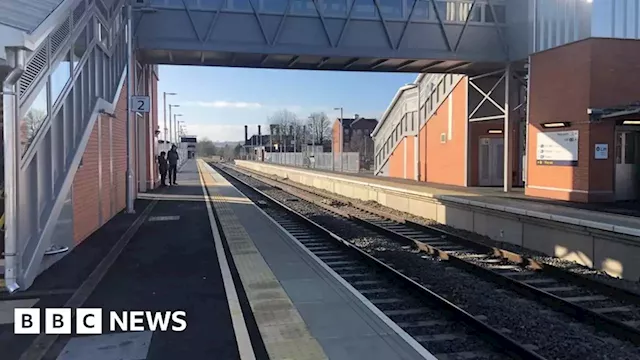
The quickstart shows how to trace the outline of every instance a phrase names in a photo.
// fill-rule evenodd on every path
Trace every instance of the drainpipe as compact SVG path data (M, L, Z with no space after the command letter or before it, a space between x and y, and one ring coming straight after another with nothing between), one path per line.
M17 224L17 186L18 165L17 142L18 130L17 125L19 120L17 88L17 83L25 68L26 51L21 49L7 50L9 64L12 69L3 83L3 98L4 102L3 111L4 160L5 200L5 285L10 294L19 289L18 280L19 270Z

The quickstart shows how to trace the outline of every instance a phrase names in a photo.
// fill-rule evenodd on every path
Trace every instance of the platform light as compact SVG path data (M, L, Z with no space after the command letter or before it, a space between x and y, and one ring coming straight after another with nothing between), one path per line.
M623 125L640 125L640 120L625 120L624 122L623 120Z
M503 132L503 130L499 129L490 129L489 131L488 129L488 134L502 134Z
M543 128L558 128L571 126L569 122L553 122L551 123L545 123L541 124Z

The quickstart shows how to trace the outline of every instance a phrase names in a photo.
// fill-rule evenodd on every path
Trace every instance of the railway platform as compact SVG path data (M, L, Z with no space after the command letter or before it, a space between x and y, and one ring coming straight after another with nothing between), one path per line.
M82 359L158 360L171 359L386 359L436 359L394 324L311 253L206 163L189 159L178 174L178 186L140 195L136 203L136 215L120 214L113 219L40 276L29 290L13 294L0 294L0 349L3 359L54 359L59 360ZM103 312L131 310L156 311L185 311L187 327L183 332L166 331L110 332L105 322L102 335L14 335L13 330L13 309L19 307L49 308L58 307L102 308Z
M637 260L640 256L640 218L580 207L574 204L570 205L527 199L517 193L505 195L493 189L462 188L450 186L432 186L405 180L339 173L249 161L235 161L242 168L286 179L293 182L311 186L350 198L377 202L381 205L459 229L474 232L500 242L536 251L605 271L613 276L636 280L640 277L640 264Z

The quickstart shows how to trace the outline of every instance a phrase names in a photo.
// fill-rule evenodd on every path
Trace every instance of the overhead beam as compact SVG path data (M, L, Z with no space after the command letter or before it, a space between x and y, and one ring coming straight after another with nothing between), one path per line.
M390 59L381 59L374 62L374 63L370 68L370 70L374 70L380 67L388 61Z
M260 63L263 67L267 62L269 58L269 55L263 55L263 56Z
M445 70L446 73L450 73L460 69L463 68L470 66L473 63L467 62L463 62L463 63L456 65L450 67Z
M322 67L328 62L330 58L328 57L323 57L325 58L321 58L323 59L318 63L317 68L321 68Z
M343 69L347 70L348 69L352 67L359 59L360 58L352 58L344 65Z
M172 51L168 51L168 55L170 63L173 63L174 62L173 58Z
M401 71L406 68L417 62L417 60L410 60L403 62L401 65L396 68L397 71Z
M434 61L428 65L420 70L419 73L428 72L438 66L445 62L443 61Z
M288 67L290 68L294 66L299 61L300 57L298 56L294 56L289 62L287 66Z

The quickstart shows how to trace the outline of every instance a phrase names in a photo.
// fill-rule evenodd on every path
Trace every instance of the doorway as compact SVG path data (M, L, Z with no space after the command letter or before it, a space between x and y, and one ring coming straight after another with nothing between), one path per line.
M638 175L639 153L639 131L619 130L616 134L615 154L616 158L615 171L615 198L617 201L634 200L638 198L638 189L639 179Z
M504 138L487 137L479 138L479 186L503 186L504 152Z

